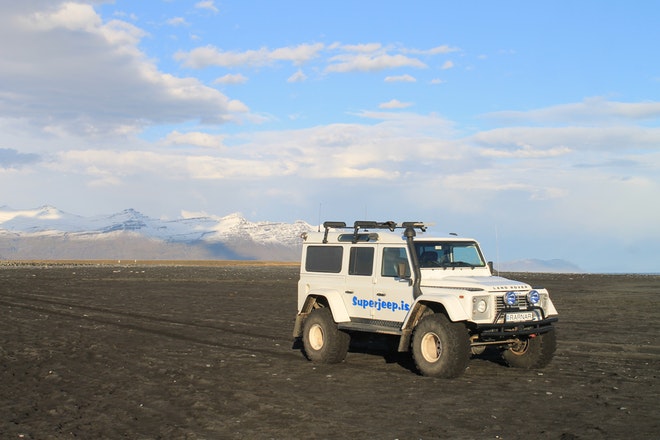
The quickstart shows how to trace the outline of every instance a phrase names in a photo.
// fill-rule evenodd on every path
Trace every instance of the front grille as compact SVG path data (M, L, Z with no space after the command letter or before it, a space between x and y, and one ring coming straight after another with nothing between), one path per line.
M496 307L498 313L507 308L527 309L530 305L527 300L527 296L526 293L516 293L516 300L515 304L511 306L505 305L504 296L497 296Z

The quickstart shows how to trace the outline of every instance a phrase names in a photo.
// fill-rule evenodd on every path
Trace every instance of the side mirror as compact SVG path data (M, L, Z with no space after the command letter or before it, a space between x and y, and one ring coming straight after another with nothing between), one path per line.
M492 260L491 262L490 260L487 264L489 268L491 275L495 274L494 273L494 269Z
M408 272L408 264L404 262L403 262L396 264L397 272L397 277L400 279L406 279L408 280L410 284L412 284L412 280L409 273Z

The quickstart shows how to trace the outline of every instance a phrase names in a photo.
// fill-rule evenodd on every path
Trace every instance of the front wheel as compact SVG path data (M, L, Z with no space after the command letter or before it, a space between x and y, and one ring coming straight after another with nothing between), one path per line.
M557 346L555 331L553 330L533 337L529 337L521 340L502 353L502 357L508 365L512 367L528 369L541 368L545 367L551 361Z
M350 344L350 335L344 331L338 330L337 326L333 319L330 309L324 307L313 310L306 319L303 328L303 342L304 354L310 361L329 364L342 362L345 358Z
M459 377L466 370L470 355L470 343L466 327L461 323L452 323L445 315L438 313L427 316L420 321L414 331L412 345L412 354L416 365L421 374L428 376L447 378Z

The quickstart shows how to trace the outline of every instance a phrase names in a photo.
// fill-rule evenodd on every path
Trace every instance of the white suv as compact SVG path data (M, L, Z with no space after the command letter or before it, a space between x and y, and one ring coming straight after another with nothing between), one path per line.
M303 352L313 362L336 363L345 360L352 332L380 333L399 336L398 351L403 352L410 350L419 372L424 375L449 378L462 375L472 354L482 353L487 346L500 347L504 359L510 366L526 368L541 368L549 363L556 349L556 339L553 323L557 321L557 312L545 288L533 288L528 284L492 275L492 263L486 264L477 241L452 235L440 238L425 236L426 226L419 222L405 222L400 225L390 222L356 221L352 228L341 222L324 222L324 231L304 233L298 296L298 310L293 335L296 340L302 338Z

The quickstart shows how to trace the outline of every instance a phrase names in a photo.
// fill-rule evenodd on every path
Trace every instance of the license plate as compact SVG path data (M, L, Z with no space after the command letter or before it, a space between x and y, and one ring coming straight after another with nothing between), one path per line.
M531 312L517 312L513 313L506 313L506 322L516 322L529 321L533 320L533 313Z

